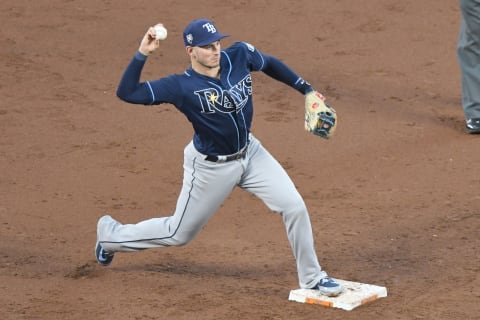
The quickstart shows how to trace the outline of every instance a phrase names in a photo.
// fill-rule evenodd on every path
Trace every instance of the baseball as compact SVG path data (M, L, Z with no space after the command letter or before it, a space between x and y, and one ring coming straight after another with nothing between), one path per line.
M161 25L155 25L154 27L156 40L165 40L167 37L167 29Z

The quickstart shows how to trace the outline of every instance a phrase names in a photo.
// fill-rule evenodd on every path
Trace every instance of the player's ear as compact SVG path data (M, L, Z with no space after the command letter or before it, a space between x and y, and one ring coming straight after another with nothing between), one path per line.
M187 55L188 55L190 56L193 51L193 47L191 46L186 46L185 48Z

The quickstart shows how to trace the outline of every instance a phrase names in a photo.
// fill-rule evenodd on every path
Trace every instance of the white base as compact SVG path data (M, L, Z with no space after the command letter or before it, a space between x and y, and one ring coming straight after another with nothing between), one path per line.
M361 305L387 296L387 288L379 286L350 281L335 279L337 281L342 285L344 289L342 293L336 297L328 297L320 294L317 290L304 289L290 290L289 300L310 304L317 304L328 307L343 309L349 311Z

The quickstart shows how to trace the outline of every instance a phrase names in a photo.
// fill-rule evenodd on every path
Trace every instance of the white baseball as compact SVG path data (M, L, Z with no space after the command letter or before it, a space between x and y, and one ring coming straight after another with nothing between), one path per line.
M155 25L154 27L156 40L165 40L167 37L167 29L161 25Z

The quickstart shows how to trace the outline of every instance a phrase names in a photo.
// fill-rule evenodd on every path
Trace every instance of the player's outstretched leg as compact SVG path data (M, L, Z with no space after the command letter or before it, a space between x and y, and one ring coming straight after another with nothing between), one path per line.
M205 160L205 156L201 155L194 149L193 144L189 144L185 149L183 185L177 202L174 214L170 216L153 218L142 221L135 224L122 224L108 215L101 217L97 225L97 243L95 252L98 263L105 265L111 264L114 252L127 252L159 247L180 246L187 244L196 236L236 185L243 172L242 164L237 161L233 161L227 165L220 166L216 163Z

